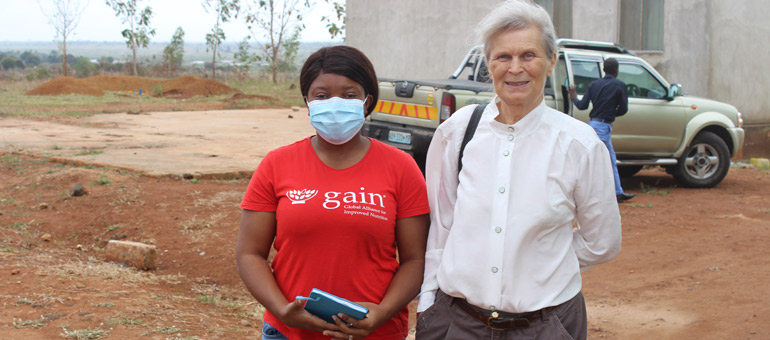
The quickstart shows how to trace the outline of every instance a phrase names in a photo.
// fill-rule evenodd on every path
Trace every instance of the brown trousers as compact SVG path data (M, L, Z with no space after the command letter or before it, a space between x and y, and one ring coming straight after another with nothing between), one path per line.
M505 330L494 330L478 320L471 317L453 302L453 297L447 295L439 290L434 304L421 314L417 321L416 334L415 340L466 340L477 339L512 340L516 339L549 340L567 339L572 340L583 340L587 338L587 317L584 297L580 292L572 299L562 304L549 309L544 314L544 319L533 322L526 328L521 328Z

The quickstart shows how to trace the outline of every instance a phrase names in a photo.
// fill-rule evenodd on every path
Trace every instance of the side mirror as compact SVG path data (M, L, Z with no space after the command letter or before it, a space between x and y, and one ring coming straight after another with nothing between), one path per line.
M683 95L682 94L682 85L680 84L673 84L669 87L667 98L672 101L675 97Z

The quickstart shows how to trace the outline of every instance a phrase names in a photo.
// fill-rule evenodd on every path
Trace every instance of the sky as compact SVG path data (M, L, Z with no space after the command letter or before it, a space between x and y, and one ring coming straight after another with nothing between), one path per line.
M140 0L140 8L150 5L153 11L151 26L156 29L156 35L151 38L151 42L166 42L170 41L177 27L181 26L185 33L185 42L205 42L205 36L211 29L216 21L214 15L206 12L202 5L203 0ZM48 42L56 40L56 30L43 13L37 0L0 0L0 41L23 42ZM126 28L104 0L79 0L82 6L87 5L74 32L69 37L68 41L110 41L125 42L120 32ZM324 24L319 19L325 15L333 16L333 8L324 1L311 1L316 3L311 12L306 15L303 21L306 27L302 32L301 42L332 41ZM225 23L223 27L228 42L238 42L251 33L240 18L233 22ZM53 8L52 0L39 0L40 4L46 8ZM342 41L339 36L333 41Z

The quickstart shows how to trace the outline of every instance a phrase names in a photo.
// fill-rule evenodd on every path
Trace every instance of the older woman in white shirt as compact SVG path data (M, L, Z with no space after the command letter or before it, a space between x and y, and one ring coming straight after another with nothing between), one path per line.
M494 9L478 26L496 95L484 110L475 133L463 152L462 167L458 172L459 149L474 106L462 108L436 130L427 155L426 173L431 212L431 223L426 255L425 273L418 308L417 339L586 339L587 319L581 287L581 270L610 260L620 251L621 223L615 195L609 152L590 126L546 106L543 100L544 85L557 60L554 28L547 12L540 7L527 1L509 0Z

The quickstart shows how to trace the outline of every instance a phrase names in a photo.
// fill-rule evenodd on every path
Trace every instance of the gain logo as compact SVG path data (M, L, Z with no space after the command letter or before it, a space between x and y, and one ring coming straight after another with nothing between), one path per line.
M319 190L313 190L303 189L301 190L288 190L286 195L292 202L292 204L304 204L306 201L315 197Z

